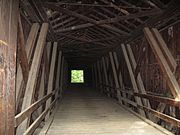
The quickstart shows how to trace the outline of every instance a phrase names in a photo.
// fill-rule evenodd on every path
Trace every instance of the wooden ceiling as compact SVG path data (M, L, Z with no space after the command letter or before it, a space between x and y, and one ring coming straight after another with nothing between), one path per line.
M49 33L49 40L56 40L59 42L59 46L63 51L64 56L69 60L75 60L79 62L90 62L105 54L108 51L116 48L121 43L132 41L142 35L142 28L147 25L155 26L159 29L162 29L177 20L179 20L180 15L178 11L179 9L178 0L22 0L21 5L21 13L30 23L35 22L49 22L50 26Z

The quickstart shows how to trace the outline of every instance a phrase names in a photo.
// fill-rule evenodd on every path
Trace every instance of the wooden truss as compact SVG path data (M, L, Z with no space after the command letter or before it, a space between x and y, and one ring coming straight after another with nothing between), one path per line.
M111 68L109 67L107 68L105 64L101 65L106 68L104 68L104 76L105 81L100 81L96 80L96 83L98 83L99 87L104 93L108 93L108 95L115 95L120 104L126 107L129 107L133 109L136 108L134 111L138 110L137 112L143 116L151 120L156 123L161 119L171 124L171 127L179 127L180 123L179 119L175 118L174 113L175 112L171 112L171 116L163 113L167 105L175 107L179 107L179 83L177 79L178 77L178 71L177 64L161 35L157 29L153 28L152 29L148 28L144 28L145 37L150 45L152 51L156 57L159 66L162 71L163 76L165 77L169 86L169 92L168 97L165 97L148 94L141 76L140 70L142 61L146 51L147 46L143 46L140 50L139 57L135 58L131 45L127 44L128 45L121 44L121 49L127 68L131 82L132 86L131 91L124 87L123 78L117 57L117 52L109 52L109 57ZM151 100L159 102L159 104L155 111L151 106ZM114 81L114 85L107 81L106 80L110 79L113 74ZM99 72L103 73L102 68ZM115 89L117 93L113 93ZM131 98L134 97L134 100Z

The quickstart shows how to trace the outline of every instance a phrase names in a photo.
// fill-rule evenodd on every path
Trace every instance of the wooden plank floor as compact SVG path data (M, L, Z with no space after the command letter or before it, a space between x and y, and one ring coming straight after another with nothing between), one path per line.
M56 113L55 114L54 119L48 131L47 135L164 135L162 132L149 125L137 117L121 107L113 101L90 89L85 89L81 88L81 89L74 88L66 91L63 99Z

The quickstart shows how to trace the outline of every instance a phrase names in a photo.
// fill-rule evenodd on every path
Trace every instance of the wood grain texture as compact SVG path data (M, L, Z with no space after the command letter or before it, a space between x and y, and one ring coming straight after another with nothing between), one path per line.
M144 33L149 43L152 50L155 55L159 65L162 71L164 76L167 80L167 82L171 91L171 92L175 99L180 99L180 88L178 83L173 73L170 68L166 59L158 44L158 42L153 35L153 34L149 28L147 27L145 28L144 29Z
M59 108L55 114L54 119L46 135L59 135L57 134L66 135L121 135L119 134L126 135L134 135L132 134L142 135L146 134L151 135L163 135L165 134L149 125L134 115L129 112L125 110L113 101L97 92L92 89L84 88L72 88L65 91L64 99L62 100L62 104L59 104Z
M24 110L32 104L32 102L34 91L36 80L40 65L40 63L43 53L45 43L46 39L46 36L48 28L48 24L47 23L43 23L45 24L42 24L42 27L40 32L39 39L38 38L36 49L34 54L34 58L32 62L31 68L29 73L29 77L27 83L24 99L22 106L22 111ZM17 135L22 135L25 131L28 125L28 119L26 119L26 121L25 119L18 128L17 131Z
M13 135L14 133L14 129L15 101L15 88L16 68L16 59L17 39L17 32L18 24L19 10L18 6L19 2L18 0L0 0L0 51L0 117L0 135Z

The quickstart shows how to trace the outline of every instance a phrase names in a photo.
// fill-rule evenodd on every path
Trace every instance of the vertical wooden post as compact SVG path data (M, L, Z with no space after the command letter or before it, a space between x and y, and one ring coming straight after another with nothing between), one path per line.
M61 69L60 78L60 89L59 94L60 98L61 98L63 90L63 84L64 86L63 82L64 70L64 57L62 57Z
M91 67L92 79L92 85L94 89L95 87L95 75L93 65L93 63Z
M97 90L98 86L98 78L96 66L96 63L94 63L93 66L95 78L95 87Z
M97 87L99 91L100 89L101 79L101 75L99 71L99 66L98 68L99 64L98 66L98 60L95 64L97 72L97 85L98 83Z
M49 75L48 86L47 94L51 93L52 92L54 87L53 88L54 74L55 66L56 62L57 48L57 42L54 42L53 47L52 55L50 69ZM51 102L51 98L47 100L46 103L46 109L50 107ZM49 111L47 115L46 114L46 119L50 118L49 117Z
M110 68L110 61L108 56L107 56L105 57L104 58L106 68L107 76L108 84L107 85L111 86L108 88L110 96L112 96L113 92L112 91L114 90L110 88L115 86L113 86L114 84L113 85L114 78L112 76Z
M10 1L5 0L1 0L0 9L0 31L1 29L0 36L0 134L3 135L13 135L14 133L14 125L15 105L15 83L16 63L16 59L17 39L18 17L19 17L19 1L17 0L8 0Z
M116 52L113 52L114 60L116 68L117 71L119 70L119 74L118 72L116 73L120 75L119 76L118 79L119 77L119 83L121 88L124 89L124 85L122 77L122 75L119 65L119 63Z
M43 60L43 62L42 71L40 83L39 92L38 96L38 100L42 99L45 93L45 65L44 67L45 64ZM43 107L41 105L38 109L38 114L40 115L42 112Z
M109 55L112 68L113 74L114 79L117 90L117 96L120 103L122 104L121 94L119 90L120 89L120 85L118 80L118 76L116 75L118 75L116 69L115 70L115 65L113 57L112 52L109 52Z
M99 89L102 93L102 86L101 88L102 84L102 79L100 66L100 62L98 60L97 62L97 68L99 79Z
M57 70L56 83L56 90L59 91L60 89L60 72L61 68L60 70L61 65L62 55L62 51L59 51L58 58L58 63ZM58 98L59 94L58 96L58 92L56 92L55 98Z
M107 69L105 61L105 57L103 57L102 60L103 68L105 79L105 84L108 85L109 85L107 73ZM110 96L110 94L109 91L110 93L109 88L106 88L108 96Z
M129 59L130 59L133 71L135 71L137 67L137 64L132 50L130 45L128 43L127 45L127 50L129 55ZM137 78L136 79L139 92L143 93L141 94L146 94L146 91L141 77L140 73L137 73ZM149 108L151 108L151 107L150 103L148 99L143 99L142 97L143 104ZM152 115L149 113L147 116L150 117L148 118L153 120L154 119Z
M120 87L123 91L125 88L122 77L122 73L120 67L118 59L117 54L116 52L112 52L113 58L114 56L114 61L117 73L119 81ZM122 99L128 98L127 96L126 98L126 93L123 92L122 95ZM127 106L129 105L127 104L125 100L124 104ZM118 71L119 71L119 72L118 73Z
M47 84L48 86L49 71L49 64L47 63L51 63L48 61L50 61L50 57L51 47L52 47L51 42L48 42L46 45L45 49L44 47L43 61L42 72L40 84L38 98L39 100L43 98L46 93L45 94L46 88ZM38 114L40 115L45 107L41 106L38 108Z
M138 88L135 77L134 78L133 70L131 66L127 51L126 52L126 48L124 44L121 44L121 46L125 60L129 73L130 77L134 92L137 92L138 94ZM141 99L142 98L136 97L135 98L135 99L137 103L138 104L142 106L143 105ZM144 111L140 109L138 109L140 114L145 117L146 117L146 115Z

